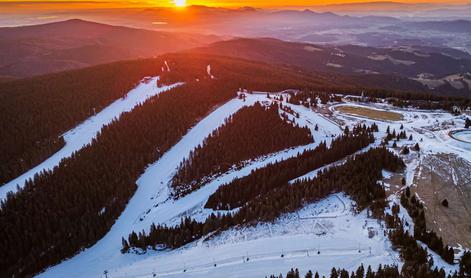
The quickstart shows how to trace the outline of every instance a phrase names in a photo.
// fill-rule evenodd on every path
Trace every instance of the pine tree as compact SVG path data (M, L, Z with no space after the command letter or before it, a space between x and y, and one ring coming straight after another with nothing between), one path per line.
M460 275L461 275L465 277L471 277L471 251L465 251L461 258L460 262L459 271Z
M334 266L331 271L330 278L339 278L337 271L337 270Z
M122 238L122 246L121 253L125 253L128 252L129 248L129 244L128 243L124 238L123 236Z
M418 143L417 142L414 146L414 150L416 151L420 151L420 147Z
M466 118L465 123L465 128L470 128L471 126L471 119L470 118Z
M359 277L363 278L364 276L364 272L365 272L363 264L361 264L360 267L359 266L355 274L357 276L355 277Z

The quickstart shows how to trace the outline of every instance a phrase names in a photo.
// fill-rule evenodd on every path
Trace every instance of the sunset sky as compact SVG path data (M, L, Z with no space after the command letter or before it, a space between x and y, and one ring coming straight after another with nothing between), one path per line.
M179 2L181 4L186 1L185 5L201 5L210 6L233 7L247 6L260 7L293 6L306 6L304 7L323 5L349 3L363 3L369 1L359 0L319 0L315 1L301 0L292 0L288 1L280 0L251 0L247 1L235 0L137 0L133 1L109 0L93 0L89 1L77 0L51 0L47 1L29 0L0 0L0 3L9 4L13 7L23 8L40 5L43 6L52 6L65 8L70 7L86 7L88 6L113 7L146 6L175 6L175 1ZM470 1L456 0L450 0L445 2L442 0L401 0L400 3L434 3L459 4L470 3Z

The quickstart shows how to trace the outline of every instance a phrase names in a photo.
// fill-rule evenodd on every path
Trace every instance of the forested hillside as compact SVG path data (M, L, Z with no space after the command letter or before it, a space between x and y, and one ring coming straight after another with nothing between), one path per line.
M206 203L205 207L217 210L230 210L241 206L261 194L265 194L283 185L289 181L330 163L332 163L356 152L372 143L374 139L372 132L377 131L377 127L374 123L371 127L355 127L352 132L346 130L343 136L334 139L328 148L324 142L313 150L306 151L296 157L279 162L254 171L250 175L233 181L227 184L220 186L215 193L211 195Z
M436 53L406 52L395 49L358 46L349 46L314 45L305 43L284 41L270 38L237 38L232 40L221 41L196 49L201 53L208 53L247 59L277 65L287 65L305 72L329 78L334 82L341 83L348 83L354 86L406 91L425 92L447 96L469 96L471 90L466 81L460 82L460 86L453 87L448 81L434 88L430 88L421 83L416 77L422 73L429 73L438 78L454 74L465 74L471 70L471 60L454 58L438 52Z
M63 146L64 142L61 135L108 105L113 101L122 97L144 77L161 75L162 83L172 83L180 81L195 82L196 78L207 79L206 66L211 63L215 71L223 76L219 77L229 80L238 88L252 84L253 89L278 90L286 89L281 85L287 82L293 87L301 88L326 86L323 80L281 69L231 58L226 58L203 55L167 55L158 58L116 63L15 81L0 83L0 129L9 131L0 133L0 162L0 186L43 160ZM278 80L263 84L253 80L260 78L270 78L277 75ZM166 59L170 68L178 70L167 71L165 63Z
M95 67L82 70L70 71L57 74L9 82L0 83L0 129L9 132L0 132L0 186L42 161L63 146L64 142L60 135L99 111L115 100L121 98L145 76L159 73L161 64L157 60L151 63L143 61L133 62L123 62Z
M189 128L216 106L236 96L237 91L241 86L255 89L278 90L298 86L302 88L319 85L314 79L272 67L231 59L209 57L167 56L170 72L165 72L162 77L163 82L186 80L185 85L152 98L103 129L93 143L62 162L54 170L40 174L17 193L11 195L1 204L0 215L0 246L3 251L0 255L0 276L25 276L36 272L61 260L94 243L106 233L121 212L136 188L135 182L148 164L155 161L184 135ZM126 65L136 65L142 67L146 74L156 75L161 74L162 59L152 59L142 61L119 63L103 67L122 67ZM74 76L72 72L46 77L56 79L59 84L67 84L68 76ZM206 67L208 63L212 65L216 79L207 78ZM72 88L96 85L100 80L90 79L90 84L76 83ZM81 73L92 76L101 67L97 67ZM142 72L140 77L136 72L136 82L145 76ZM70 108L71 103L67 104L60 109ZM42 101L51 104L53 98ZM118 89L109 93L120 94ZM81 97L75 95L67 100ZM28 86L34 86L32 81Z
M256 158L256 157L279 151L290 147L308 144L312 142L312 135L307 127L302 128L281 118L278 105L275 103L267 108L258 102L252 106L243 108L225 121L225 123L212 133L203 143L197 147L190 153L188 158L181 162L180 166L173 180L172 185L176 192L177 196L181 196L198 188L204 182L204 178L219 173L225 172L233 166L243 161Z
M281 184L277 189L264 193L250 201L233 214L216 215L212 214L202 224L188 218L182 219L181 224L174 227L170 227L159 225L152 225L149 233L142 232L130 234L127 240L122 240L123 247L122 252L128 252L131 246L145 250L149 247L154 248L160 244L173 248L179 247L195 240L211 232L224 230L242 224L254 224L265 221L271 221L280 216L281 214L298 210L305 204L317 201L335 192L344 192L350 195L356 202L359 211L369 207L376 215L381 216L386 205L384 188L377 182L382 176L382 170L398 171L404 167L402 160L384 148L377 148L349 159L346 163L340 166L330 168L320 172L316 178L297 182L293 185L286 183Z

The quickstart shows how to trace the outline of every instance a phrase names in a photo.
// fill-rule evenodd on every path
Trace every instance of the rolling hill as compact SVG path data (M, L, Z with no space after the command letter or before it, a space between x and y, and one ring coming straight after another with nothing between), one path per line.
M147 58L162 54L204 45L216 41L217 37L194 34L161 32L102 24L76 19L39 25L16 27L8 27L0 28L0 76L15 77L25 77L107 63L115 61Z
M458 58L440 53L438 49L431 48L425 49L416 49L412 47L381 48L365 47L348 45L344 46L322 46L303 43L288 42L270 38L256 39L249 39L242 38L233 40L216 42L208 46L197 49L198 52L235 57L268 63L295 67L305 72L328 76L332 74L351 78L351 84L360 84L372 87L379 87L391 89L420 90L433 92L445 95L452 95L471 96L471 80L467 77L467 73L471 72L471 60L464 58ZM429 81L440 80L438 86L429 86ZM454 80L449 76L455 76Z

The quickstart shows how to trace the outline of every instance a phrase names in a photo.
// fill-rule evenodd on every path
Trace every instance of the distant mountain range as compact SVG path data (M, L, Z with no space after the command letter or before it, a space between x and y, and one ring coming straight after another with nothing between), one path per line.
M160 54L182 50L204 45L216 41L218 37L195 34L161 32L107 25L75 19L59 22L32 26L0 28L0 74L3 78L10 77L24 77L84 67L121 60L152 57Z
M444 53L438 48L402 47L380 48L354 46L350 45L344 46L324 46L302 43L296 43L266 38L268 39L238 39L227 41L217 42L207 47L200 48L196 51L204 53L235 57L267 63L292 66L306 72L318 74L337 74L354 77L359 84L370 82L370 86L394 89L404 89L417 90L422 85L433 91L451 95L470 95L471 83L469 76L471 69L471 60L464 54L460 57L454 57L449 53Z
M153 57L165 53L187 51L240 58L248 60L292 67L309 74L314 74L338 84L396 90L437 92L438 94L469 96L471 91L471 54L451 48L419 45L394 45L386 47L369 47L346 44L342 45L314 44L302 42L291 42L270 38L239 38L227 40L219 36L148 30L108 25L75 19L59 22L33 26L0 28L0 82L14 78L26 77L79 68L116 61ZM280 22L285 18L294 24L298 21L300 27L311 18L324 18L324 24L331 25L330 21L340 20L337 24L364 22L364 17L341 16L330 13L318 13L308 10L302 11L281 11L270 13L261 21ZM382 21L386 25L396 20L390 18L370 17L372 21ZM195 8L199 12L221 13L221 9ZM448 26L433 22L411 23L433 27ZM259 12L249 9L231 11L231 13L250 14ZM461 26L466 25L465 21L457 23ZM256 21L255 17L250 19ZM275 23L272 27L276 29Z
M471 21L467 20L455 20L451 21L433 21L413 22L409 22L399 25L404 27L404 29L412 28L420 30L425 30L423 29L429 30L445 32L452 33L460 33L471 34Z
M120 14L100 14L109 22L123 24L121 18L125 18L126 24L148 29L171 30L182 30L201 33L209 33L221 36L249 37L253 38L268 37L291 41L341 45L352 44L368 46L410 46L417 45L459 49L471 54L471 38L468 34L471 24L471 9L468 16L437 18L433 17L421 18L403 12L409 7L412 14L416 8L424 9L428 11L441 6L429 5L428 10L425 4L410 5L402 4L399 9L406 17L394 17L389 14L374 14L344 15L317 8L298 10L272 10L248 8L231 9L196 6L187 7L183 12L174 9L158 8L137 9L124 11ZM376 8L395 6L399 4L387 2L375 3ZM460 36L449 36L450 33L460 33ZM450 9L458 9L462 6L450 6ZM461 9L464 13L466 8Z
M77 20L72 20L26 27L0 28L0 78L12 76L23 77L125 59L145 57L202 46L218 40L236 37L256 38L267 37L288 41L327 45L357 45L375 47L401 47L440 48L449 55L454 49L459 50L451 56L465 56L471 54L471 22L468 17L435 18L405 17L394 17L389 14L376 13L352 15L343 15L329 11L328 7L315 6L304 10L271 10L246 7L235 9L219 8L200 6L190 6L183 10L157 7L121 9L112 11L100 9L70 13L52 12L45 14L45 20L60 20L75 17L112 24L107 25ZM367 3L376 11L381 9L402 11L406 10L426 12L443 8L439 5L405 4L390 2ZM457 6L449 5L447 8L465 13L470 6ZM365 4L352 4L350 8L365 8ZM34 23L40 21L29 16L24 21ZM9 21L0 15L0 24ZM131 26L134 28L111 26L111 25ZM344 8L348 7L340 5L332 8Z

